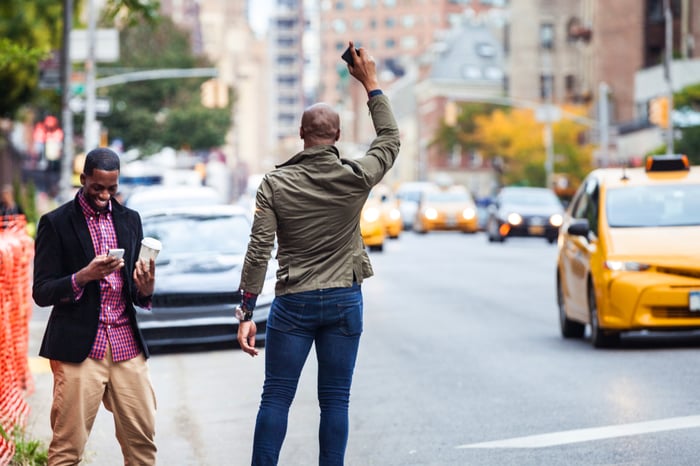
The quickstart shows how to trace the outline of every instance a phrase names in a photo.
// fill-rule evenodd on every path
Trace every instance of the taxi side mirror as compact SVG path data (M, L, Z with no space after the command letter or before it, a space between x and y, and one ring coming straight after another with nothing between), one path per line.
M573 235L587 237L590 230L590 226L588 220L584 218L579 218L577 219L573 219L568 228L567 229L567 234Z

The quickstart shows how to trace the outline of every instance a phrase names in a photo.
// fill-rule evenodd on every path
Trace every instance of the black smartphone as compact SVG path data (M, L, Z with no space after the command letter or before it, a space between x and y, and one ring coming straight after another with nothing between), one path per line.
M341 58L349 65L353 65L354 63L353 56L351 52L351 48L349 46L342 55ZM359 49L356 48L355 50L359 55Z

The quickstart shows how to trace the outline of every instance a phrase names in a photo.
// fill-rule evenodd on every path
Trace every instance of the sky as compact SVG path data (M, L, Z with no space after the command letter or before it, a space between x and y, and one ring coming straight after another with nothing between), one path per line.
M257 35L264 35L267 29L268 16L273 8L274 0L251 0L249 3L249 13L251 26Z

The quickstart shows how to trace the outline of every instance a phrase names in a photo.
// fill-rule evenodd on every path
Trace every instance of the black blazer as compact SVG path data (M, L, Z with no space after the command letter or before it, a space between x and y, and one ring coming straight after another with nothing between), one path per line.
M87 284L80 299L75 302L71 281L71 275L84 267L96 256L85 218L77 197L73 200L42 216L39 221L35 243L33 294L34 301L40 306L53 306L39 352L40 356L61 361L78 363L86 359L95 341L100 313L100 290L98 280ZM112 215L119 247L125 249L125 265L122 269L127 314L137 342L147 358L150 354L137 324L134 303L138 303L137 290L133 281L133 273L143 234L140 216L137 212L124 206L112 199Z

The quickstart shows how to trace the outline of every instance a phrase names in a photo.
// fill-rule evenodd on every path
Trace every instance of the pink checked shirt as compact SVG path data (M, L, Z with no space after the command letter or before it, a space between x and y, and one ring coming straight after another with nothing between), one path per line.
M129 319L125 312L126 306L123 291L123 281L121 269L100 280L101 300L101 308L96 338L88 357L95 359L104 359L108 342L111 347L113 361L117 362L131 359L141 353L133 333ZM110 201L106 212L97 212L89 205L81 191L78 199L86 219L96 255L106 254L109 249L118 247L116 234L111 213L112 206ZM76 284L75 274L71 277L76 301L81 297L84 290Z

